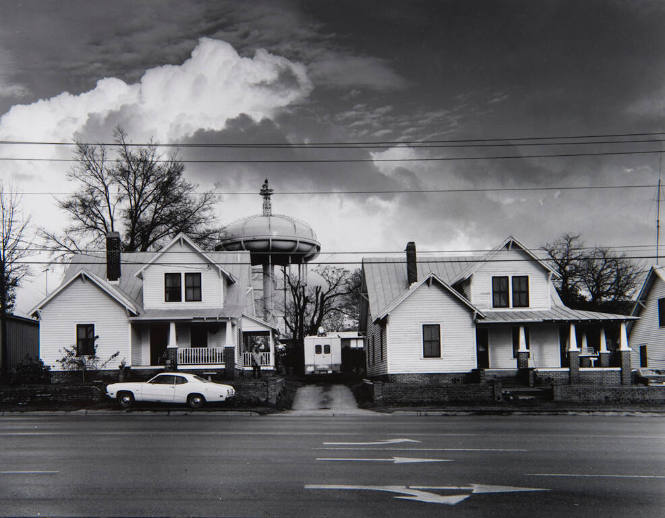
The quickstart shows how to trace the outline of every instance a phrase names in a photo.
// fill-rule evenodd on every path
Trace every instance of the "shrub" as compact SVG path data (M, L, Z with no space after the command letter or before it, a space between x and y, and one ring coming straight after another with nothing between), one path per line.
M41 359L35 359L28 355L26 355L24 359L16 365L11 374L10 381L11 384L45 384L50 383L50 367L45 365Z

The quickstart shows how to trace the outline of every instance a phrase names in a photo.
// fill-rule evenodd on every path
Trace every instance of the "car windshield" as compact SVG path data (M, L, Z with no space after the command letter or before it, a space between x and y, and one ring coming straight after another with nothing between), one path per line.
M193 375L193 377L195 380L207 383L210 381L197 375Z

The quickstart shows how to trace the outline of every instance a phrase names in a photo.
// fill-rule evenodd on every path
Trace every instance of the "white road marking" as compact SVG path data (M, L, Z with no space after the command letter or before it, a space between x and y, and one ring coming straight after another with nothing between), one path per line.
M398 457L392 457L390 458L385 458L381 459L375 458L316 458L317 461L351 461L374 462L390 462L395 464L416 463L439 462L452 462L448 459L434 459L420 458Z
M549 474L545 473L532 473L526 475L533 476L565 477L575 477L598 478L634 478L641 479L639 478L656 479L665 479L665 475L638 475L616 474L573 474L553 473Z
M397 438L395 439L389 439L381 441L369 442L324 442L323 445L334 445L345 446L362 445L366 446L373 445L382 445L402 443L420 443L421 441L411 439L403 438Z
M313 449L318 450L355 450L378 451L439 451L462 452L529 452L525 449L511 449L489 448L402 448L398 447L376 448L354 447L319 447Z
M0 475L53 475L56 473L61 473L58 471L0 471Z
M373 491L390 492L406 496L395 496L396 499L408 500L449 505L454 505L468 498L473 494L536 491L549 491L549 489L535 488L528 488L505 486L498 486L475 484L468 486L373 486L351 485L329 485L325 484L319 485L310 484L303 486L307 489L344 490L366 490ZM428 490L453 490L470 491L470 494L452 495L441 495Z

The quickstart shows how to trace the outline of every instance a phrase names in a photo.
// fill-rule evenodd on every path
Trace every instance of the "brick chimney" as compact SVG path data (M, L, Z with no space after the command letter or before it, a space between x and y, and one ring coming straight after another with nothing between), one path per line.
M407 274L408 286L410 286L418 280L417 269L416 247L415 242L408 242L405 250L406 254Z
M106 239L106 277L109 282L118 282L121 275L121 242L119 232L108 232Z

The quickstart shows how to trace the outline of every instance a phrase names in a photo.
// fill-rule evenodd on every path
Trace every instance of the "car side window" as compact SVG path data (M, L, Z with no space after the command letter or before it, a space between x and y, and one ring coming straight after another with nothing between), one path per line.
M188 381L185 377L179 376L175 376L175 383L178 384L184 384L188 382Z
M174 376L172 375L161 375L154 378L148 383L155 384L173 384L174 382Z

